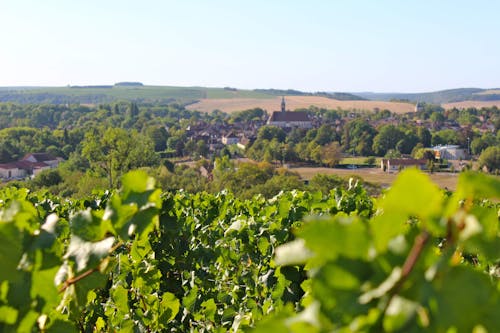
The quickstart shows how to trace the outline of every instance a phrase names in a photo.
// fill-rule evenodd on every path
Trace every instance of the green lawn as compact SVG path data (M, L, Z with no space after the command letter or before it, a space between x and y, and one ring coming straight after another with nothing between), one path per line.
M343 158L340 162L340 164L365 164L365 162L368 157L345 157L347 158ZM375 157L375 163L373 164L379 165L381 160L381 158L379 157Z

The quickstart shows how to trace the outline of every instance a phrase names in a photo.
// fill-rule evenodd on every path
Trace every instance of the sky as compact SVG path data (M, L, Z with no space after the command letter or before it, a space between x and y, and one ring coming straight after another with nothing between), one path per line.
M422 92L463 87L500 88L500 0L310 0L304 1L286 0L134 0L0 0L0 86L55 86L111 84L122 81L137 81L150 85L233 87L241 89L271 88L310 91L367 92Z

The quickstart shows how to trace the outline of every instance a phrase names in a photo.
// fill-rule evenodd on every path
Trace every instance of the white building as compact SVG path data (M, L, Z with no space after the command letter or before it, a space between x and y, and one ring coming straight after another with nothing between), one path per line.
M223 135L221 140L224 145L229 145L236 144L239 142L239 138L232 132L229 133L225 135Z
M457 160L466 159L467 156L466 151L464 148L460 148L460 146L456 145L439 145L432 148L433 151L436 159Z
M0 179L8 180L13 179L20 179L26 177L27 173L25 169L18 167L20 166L15 163L7 163L3 164L0 164Z

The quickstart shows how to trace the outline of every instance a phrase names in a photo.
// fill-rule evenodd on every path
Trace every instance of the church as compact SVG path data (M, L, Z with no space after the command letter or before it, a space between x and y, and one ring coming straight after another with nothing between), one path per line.
M267 124L283 128L294 128L294 127L307 129L312 128L312 121L308 118L307 112L301 111L291 112L293 111L286 111L285 99L283 95L281 105L281 111L274 111L272 115L268 120Z

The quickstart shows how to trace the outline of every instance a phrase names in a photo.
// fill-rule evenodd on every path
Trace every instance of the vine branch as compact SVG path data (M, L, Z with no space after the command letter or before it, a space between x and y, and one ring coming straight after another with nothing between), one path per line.
M101 260L97 266L86 271L75 277L67 279L63 284L59 290L58 292L61 293L67 289L67 288L81 280L100 270L100 266L107 257L102 259ZM119 248L124 243L121 241L116 244L109 250L108 255L111 254Z
M415 266L431 235L425 230L416 237L413 245L403 265L400 278L399 279L391 290L389 295L389 299L385 307L384 314L391 302L393 298L399 291L404 283L408 278Z

